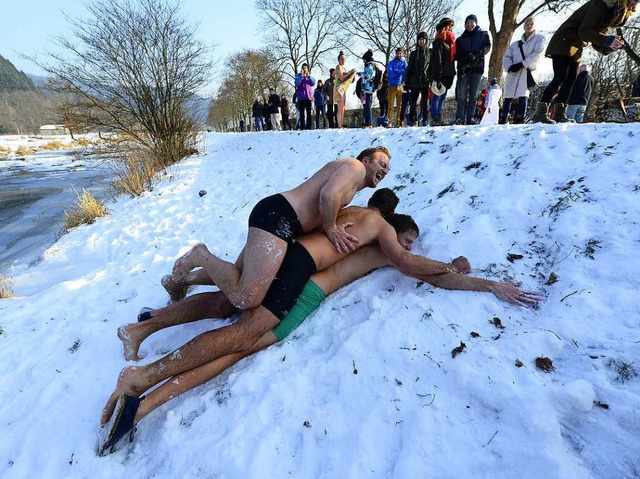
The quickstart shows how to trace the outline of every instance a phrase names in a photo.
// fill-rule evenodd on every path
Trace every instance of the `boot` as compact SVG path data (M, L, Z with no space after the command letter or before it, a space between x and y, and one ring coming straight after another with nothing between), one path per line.
M524 118L520 117L516 117L513 122L513 124L524 124Z
M506 124L507 122L507 117L505 116L500 115L499 118L499 124Z
M555 103L554 105L553 120L557 123L566 123L568 122L575 123L575 121L567 118L566 114L567 104L561 103Z
M536 111L531 120L535 123L540 123L553 124L556 122L550 118L548 114L550 103L538 102Z

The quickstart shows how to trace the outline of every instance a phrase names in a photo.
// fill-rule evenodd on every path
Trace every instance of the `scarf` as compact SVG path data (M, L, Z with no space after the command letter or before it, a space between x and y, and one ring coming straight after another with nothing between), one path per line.
M451 31L444 31L437 33L436 38L443 39L445 43L449 45L450 49L450 60L453 64L455 57L456 50L455 39L455 34Z

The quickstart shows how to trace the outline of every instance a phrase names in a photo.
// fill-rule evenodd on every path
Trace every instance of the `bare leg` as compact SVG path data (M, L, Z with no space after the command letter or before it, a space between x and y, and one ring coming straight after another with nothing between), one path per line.
M110 416L118 396L123 393L138 397L146 391L168 378L185 372L225 355L250 350L260 337L278 324L278 319L264 307L260 307L244 311L239 321L232 325L201 334L181 347L157 361L145 366L124 368L120 374L116 388L107 402L103 411L103 421Z
M144 398L139 407L134 420L134 424L136 424L154 410L176 397L214 378L226 369L242 359L277 342L277 338L270 330L260 338L249 351L234 353L223 356L203 365L186 372L170 378L160 386L155 389Z
M139 360L138 354L141 343L150 335L165 328L208 318L225 318L234 314L238 311L226 298L222 292L211 292L194 295L184 300L161 309L151 310L152 319L143 322L133 323L118 328L118 336L123 343L125 359L135 361Z
M174 281L181 282L195 267L202 267L214 282L232 303L242 309L256 308L262 301L286 254L287 244L284 240L257 228L250 227L246 247L237 262L242 262L242 271L236 265L221 259L212 254L203 244L196 245L187 253L176 261L172 274Z

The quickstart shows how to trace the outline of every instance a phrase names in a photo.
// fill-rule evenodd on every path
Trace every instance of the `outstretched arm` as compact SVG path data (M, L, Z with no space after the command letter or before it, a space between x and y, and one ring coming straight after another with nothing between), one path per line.
M453 290L460 290L490 292L500 299L512 304L530 309L535 309L543 297L538 293L520 290L521 282L498 282L486 279L478 278L452 273L445 274L426 276L416 276L436 287Z

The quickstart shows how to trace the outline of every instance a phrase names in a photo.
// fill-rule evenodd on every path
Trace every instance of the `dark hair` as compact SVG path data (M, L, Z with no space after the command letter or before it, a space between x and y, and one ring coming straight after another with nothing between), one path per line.
M404 52L404 51L403 47L399 47L396 49L396 53L400 52Z
M329 72L331 75L334 71L335 73L335 68L331 68L329 71Z
M340 59L340 57L345 55L343 51L342 50L339 52L338 59L338 63Z
M411 216L403 214L393 213L383 218L396 230L397 234L413 231L418 235L420 234L419 228Z
M376 190L368 201L368 207L377 208L384 218L393 213L399 202L399 199L395 193L389 188L381 188L383 189Z
M381 152L387 155L389 159L391 159L391 155L387 148L383 146L376 146L378 147L373 147L367 148L361 152L360 153L356 158L360 161L361 161L366 157L370 156L377 152Z

